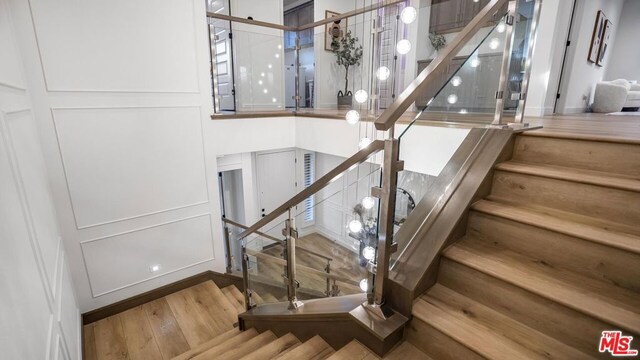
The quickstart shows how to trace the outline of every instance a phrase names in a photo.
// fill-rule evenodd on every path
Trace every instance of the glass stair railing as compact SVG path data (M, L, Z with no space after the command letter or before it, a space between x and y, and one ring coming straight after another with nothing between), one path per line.
M351 111L366 111L366 117L371 117L377 131L374 141L321 176L312 184L252 225L247 226L224 219L228 241L230 269L242 269L248 307L273 302L288 302L289 311L297 311L302 300L366 293L365 309L383 319L388 319L393 313L387 306L389 272L418 238L414 232L428 225L463 181L467 171L491 138L491 132L522 127L522 111L525 101L532 49L541 0L490 0L478 13L426 66L406 87L397 85L398 92L387 105L380 107L380 70L383 66L397 75L403 66L371 60L365 73L360 73L355 79L376 89L373 103L364 101ZM447 143L441 143L428 125L432 122L466 124L473 129L457 129L456 135L447 137ZM371 20L374 25L370 45L385 39L377 36L381 17L353 21L352 26L363 26ZM426 142L433 142L443 160L426 162L434 145ZM403 4L393 15L398 25L402 14ZM397 31L387 34L397 40L403 31L398 26ZM261 81L261 73L251 70L252 78ZM333 220L330 225L319 223L319 218ZM419 207L424 218L414 215ZM372 47L371 58L375 58L376 46ZM276 47L278 41L264 41ZM509 123L520 123L509 128ZM314 218L311 213L323 215Z

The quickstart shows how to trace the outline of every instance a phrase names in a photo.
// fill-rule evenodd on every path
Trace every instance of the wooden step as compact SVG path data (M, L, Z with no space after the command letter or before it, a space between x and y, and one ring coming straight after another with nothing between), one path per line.
M230 303L234 306L238 314L245 312L244 297L242 293L233 285L231 285L221 289L221 290Z
M552 165L543 165L532 163L526 163L515 161L508 161L496 165L495 169L499 170L523 174L550 178L588 184L614 188L624 190L640 192L640 178L603 172L599 171L572 168Z
M561 268L578 273L582 275L633 291L640 292L640 255L596 242L589 241L557 232L515 221L505 218L477 211L470 211L466 235L482 241L502 246L520 254L526 255L544 261L550 268Z
M593 218L572 215L568 213L540 207L536 208L496 201L481 200L473 204L472 209L477 211L534 226L604 245L635 253L640 255L640 236L618 230L631 230L626 227L615 228L607 223Z
M262 297L263 302L268 303L275 303L280 302L280 300L270 293L264 293L261 295Z
M556 339L585 353L592 355L596 346L602 330L612 328L611 325L589 316L551 300L528 291L518 286L443 257L440 263L440 268L437 282L455 291L511 318L527 326ZM431 337L438 340L432 346L439 350L446 355L453 350L462 350L455 347L458 343L451 344L447 343L450 339L436 331L424 326L420 327L420 323L414 323L407 333L410 340L415 326L415 333L426 333L431 330ZM469 354L476 354L463 347L469 353L456 353L452 356L431 356L435 359L458 358L475 358ZM413 344L426 352L421 343L412 340Z
M172 360L202 359L208 359L214 357L214 356L235 348L247 342L258 335L258 332L254 329L248 329L250 330L243 331L221 343L208 348L203 348L197 347L184 354L180 355Z
M614 223L620 223L632 227L640 223L640 192L623 190L600 186L550 178L497 170L494 174L490 200L504 200L521 204L541 206L591 217Z
M318 336L315 336L286 353L275 357L274 360L296 360L300 359L317 360L323 360L335 353L334 349L330 345L326 343L322 337Z
M198 355L203 353L210 349L223 343L228 340L233 338L241 333L237 327L233 329L228 331L192 349L173 358L173 360L186 360L194 358ZM257 332L255 330L249 334L257 335Z
M536 136L526 133L516 137L512 160L523 162L570 167L579 169L592 170L640 178L640 156L638 156L640 145L618 142L596 141Z
M425 322L469 349L480 355L489 359L586 359L591 358L583 353L520 323L506 316L441 285L437 284L415 302L413 310L414 320ZM423 341L430 342L431 338L425 337Z
M472 268L541 296L632 333L640 334L640 296L636 293L562 269L550 267L542 261L522 255L497 245L491 246L467 237L446 250L443 254L446 258Z
M297 337L290 333L289 333L263 347L243 357L242 356L242 360L267 360L285 353L301 344Z
M369 360L380 359L373 352L363 345L356 340L353 340L343 347L334 354L327 359L329 360Z
M390 360L432 360L430 357L407 341L403 341L401 344L386 355L385 355L383 359Z
M240 359L248 354L249 354L266 346L278 338L270 331L265 331L249 340L223 352L207 352L194 359L200 360L202 359L215 360L233 360Z

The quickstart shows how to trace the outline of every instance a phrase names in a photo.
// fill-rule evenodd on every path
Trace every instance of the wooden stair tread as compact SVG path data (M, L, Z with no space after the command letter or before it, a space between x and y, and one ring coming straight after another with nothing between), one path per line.
M383 359L390 360L432 360L430 357L407 341L403 341L401 344L386 355L385 355Z
M279 355L285 353L290 350L301 344L301 343L297 337L290 333L289 333L273 341L267 345L241 358L243 360L267 360Z
M263 292L262 297L263 302L268 303L275 303L280 302L280 300L270 293L264 293Z
M205 359L208 359L213 355L224 352L237 347L258 335L258 332L254 329L250 329L238 333L234 336L220 343L208 348L199 346L181 355L171 360Z
M584 169L571 168L553 165L544 165L514 161L507 161L496 165L495 168L499 170L537 176L570 181L608 187L625 190L640 192L640 179L631 176Z
M621 288L558 268L550 268L545 262L530 258L506 249L492 246L465 236L460 242L449 248L444 252L444 257L539 295L550 299L563 305L634 333L640 333L640 316L637 312L640 307L640 298L638 294Z
M322 337L317 335L291 350L274 358L274 360L296 360L300 359L317 360L323 360L335 353L334 349L329 345L326 342Z
M221 290L225 296L234 307L238 314L245 312L244 300L244 296L240 292L234 285L230 285L221 289Z
M201 344L194 348L171 359L174 360L184 360L191 359L200 354L205 352L211 348L221 344L230 339L240 334L241 333L238 328L234 328L206 342ZM254 334L257 335L257 332Z
M597 243L640 254L640 236L610 229L606 224L595 219L591 221L585 217L581 216L570 217L564 212L547 209L538 209L522 206L510 204L500 201L480 200L472 205L472 209L481 212L519 222L557 232Z
M327 359L329 360L369 360L380 359L373 352L363 345L356 340L353 340L347 344L334 354Z
M550 337L512 319L492 309L437 283L414 303L413 314L416 318L433 326L453 339L477 353L487 358L566 359L585 359L590 358L581 352Z
M240 359L246 355L249 354L266 346L278 338L270 331L265 331L247 341L223 352L207 352L194 359L227 360L235 360Z

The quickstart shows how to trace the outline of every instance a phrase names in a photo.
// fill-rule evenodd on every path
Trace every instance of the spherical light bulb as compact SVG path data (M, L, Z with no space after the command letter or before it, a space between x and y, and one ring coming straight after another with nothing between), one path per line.
M348 225L349 230L353 233L359 233L363 228L363 224L359 220L353 219L355 220L351 220Z
M502 33L506 30L506 26L504 22L500 22L496 28L496 30L498 33Z
M375 252L376 252L374 248L370 246L366 246L363 250L362 253L363 257L368 260L371 261L375 258Z
M367 279L363 279L359 282L359 286L362 291L365 292L368 290L368 281Z
M403 23L408 24L412 23L417 17L417 11L414 7L408 6L401 11L400 18Z
M475 57L471 60L470 65L473 69L474 68L478 67L480 64L480 60L476 57Z
M262 79L261 81L260 79L258 82L259 85L262 85L263 83Z
M408 53L411 49L411 44L409 40L405 39L401 40L397 43L396 49L398 53L403 55Z
M356 91L354 95L355 100L359 103L363 103L367 101L368 97L368 95L366 91L361 89L361 90Z
M262 77L266 76L265 75L265 73L263 72L259 75Z
M351 110L347 112L345 117L347 122L352 125L358 123L358 122L360 119L360 114L355 110Z
M382 81L387 80L390 76L391 71L390 70L389 68L385 66L382 66L377 69L376 74L377 78Z
M271 69L272 68L272 64L268 64L268 68Z
M373 208L375 204L375 201L373 197L368 196L364 198L363 199L361 203L364 208L368 210Z
M450 94L447 98L447 102L450 104L455 104L458 100L458 96L454 94Z
M263 89L263 93L266 94L268 93L268 90L267 89Z
M489 45L490 49L494 50L498 48L500 44L500 40L498 38L494 38L490 40Z
M282 45L280 44L278 44L277 47L278 49L282 49Z
M359 149L363 149L370 145L372 141L370 138L366 137L365 137L361 139L358 145L359 147Z
M272 98L272 102L275 103L277 102L277 100L274 96L274 98Z
M460 76L456 75L451 80L452 85L455 87L457 87L461 85L462 84L462 80Z
M279 52L278 54L277 52L275 55L276 58L279 58L280 56Z

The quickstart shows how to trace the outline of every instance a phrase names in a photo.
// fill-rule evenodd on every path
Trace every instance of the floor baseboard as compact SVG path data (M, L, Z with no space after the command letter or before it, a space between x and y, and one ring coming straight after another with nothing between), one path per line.
M149 302L163 297L170 294L187 288L209 280L213 281L220 288L231 285L235 285L240 291L244 291L243 286L242 277L230 274L223 274L212 271L207 271L152 290L91 311L82 314L82 324L86 325Z

